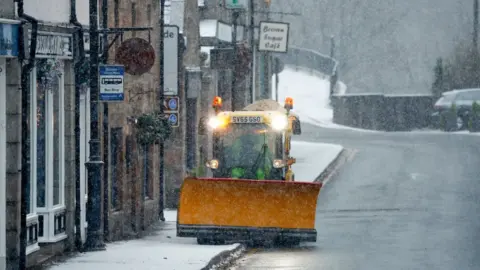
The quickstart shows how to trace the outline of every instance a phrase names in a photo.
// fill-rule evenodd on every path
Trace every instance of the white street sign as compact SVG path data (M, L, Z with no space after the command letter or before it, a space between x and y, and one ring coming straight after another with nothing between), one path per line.
M175 25L165 25L164 32L164 95L171 96L169 95L178 96L178 76L179 54L179 27Z
M281 22L271 22L261 21L259 28L260 31L259 36L259 45L258 50L261 51L283 53L287 53L288 49L289 24Z
M100 101L104 101L108 102L115 101L124 101L124 66L120 65L99 65L99 75Z

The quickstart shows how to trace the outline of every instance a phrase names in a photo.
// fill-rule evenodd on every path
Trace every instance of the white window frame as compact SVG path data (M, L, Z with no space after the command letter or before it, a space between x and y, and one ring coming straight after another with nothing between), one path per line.
M36 111L37 113L36 98L36 73L32 72L30 75L30 87L31 91L30 104L31 104L30 111L30 138L31 142L30 147L30 200L30 213L27 213L27 228L32 224L36 224L38 233L38 216L36 210L37 195L36 174L36 152L37 148L36 141L37 131L36 127L37 121ZM27 255L37 251L40 249L38 242L37 242L32 245L27 245L26 252ZM27 240L29 238L27 235ZM29 233L27 229L27 233Z
M80 167L81 165L80 176L81 181L80 184L80 192L84 194L84 195L80 197L80 209L81 213L80 217L82 226L81 227L81 238L83 244L86 240L86 230L88 227L88 223L86 217L86 204L88 200L88 170L86 169L85 162L89 161L90 120L91 120L90 113L90 93L89 88L82 89L80 96L80 140Z
M5 267L6 261L6 129L7 131L6 122L6 78L5 74L6 70L6 62L5 58L0 58L0 268Z
M59 178L60 183L59 194L60 203L57 205L53 205L53 179L54 161L53 154L54 150L53 145L53 135L54 131L53 120L54 106L53 108L54 95L51 91L47 91L46 96L46 107L45 111L46 117L46 141L45 145L46 149L45 207L38 207L36 202L37 198L37 175L36 171L37 149L37 95L36 76L37 69L36 64L31 73L32 82L31 87L31 110L32 114L31 145L31 186L34 186L33 191L31 204L35 205L36 214L35 212L36 219L40 215L44 215L43 236L38 238L38 243L52 243L60 241L68 237L65 232L55 235L55 214L66 211L64 194L65 184L65 107L64 92L65 90L63 65L61 65L59 80L59 111L58 120L60 124L59 131Z

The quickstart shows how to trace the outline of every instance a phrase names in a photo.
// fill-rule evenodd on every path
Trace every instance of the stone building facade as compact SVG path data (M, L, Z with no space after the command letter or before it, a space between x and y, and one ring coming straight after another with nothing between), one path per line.
M118 240L137 235L159 219L160 182L159 169L160 160L158 144L150 146L146 149L137 143L136 136L136 128L133 119L143 114L159 111L159 103L158 98L160 65L159 58L159 1L147 0L132 0L122 1L108 0L108 28L151 28L150 30L132 31L126 31L114 42L115 35L109 35L109 44L113 44L108 53L108 64L118 64L115 58L116 53L122 41L135 37L149 41L155 51L155 60L152 68L147 72L141 75L125 74L124 81L125 101L118 103L104 103L103 106L108 106L108 119L103 118L108 121L108 137L103 136L104 151L108 151L108 175L104 177L104 185L108 185L104 190L105 203L104 208L105 235L107 240ZM106 125L101 128L105 129Z
M25 13L35 18L38 22L38 31L35 35L29 22L21 24L23 19L16 15L16 5L9 5L10 1L2 1L2 8L10 8L10 18L17 22L22 34L17 35L20 48L20 54L28 58L24 61L33 63L32 69L24 73L29 78L25 89L21 86L21 66L14 58L5 61L6 81L6 120L6 195L6 269L18 269L21 256L20 247L22 226L21 221L22 198L26 203L26 265L34 265L52 256L72 248L74 236L74 214L75 176L74 95L75 91L73 75L73 42L72 29L68 24L68 8L66 16L57 16L52 6L65 3L46 1L40 7L32 3L25 3ZM22 168L22 134L28 134L27 154L28 162ZM22 117L22 95L28 95L26 121ZM29 57L32 38L36 39L36 51L34 59ZM27 172L25 180L21 177L23 169Z

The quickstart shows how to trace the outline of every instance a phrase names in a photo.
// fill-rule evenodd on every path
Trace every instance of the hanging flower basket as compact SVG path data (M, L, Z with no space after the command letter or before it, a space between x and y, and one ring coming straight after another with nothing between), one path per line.
M138 117L136 123L137 133L136 131L137 139L138 143L145 146L150 145L164 141L169 137L172 131L172 128L167 118L159 113L155 112L156 113L144 114Z
M61 75L63 70L63 62L59 60L55 59L44 59L38 61L36 66L37 68L37 78L46 89L52 92L55 89L54 84L58 83L58 79Z

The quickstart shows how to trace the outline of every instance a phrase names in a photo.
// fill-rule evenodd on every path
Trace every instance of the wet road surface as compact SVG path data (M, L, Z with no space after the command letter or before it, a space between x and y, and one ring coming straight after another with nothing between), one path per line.
M373 133L343 130L331 130L308 126L302 126L304 133L299 140L339 143L356 152L352 160L341 168L320 193L317 210L316 227L318 234L317 243L308 243L296 248L252 250L231 269L310 269L314 270L325 269L345 270L350 269L384 270L443 269L480 270L480 136L451 134L417 133Z

